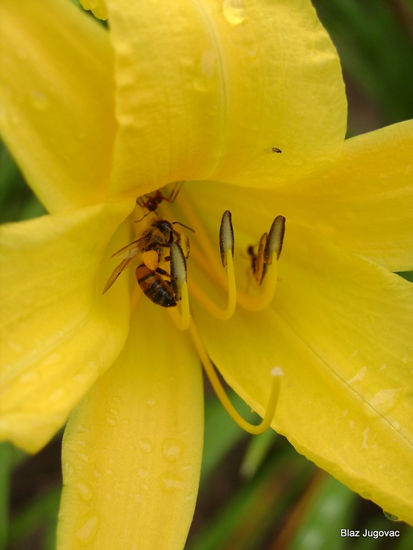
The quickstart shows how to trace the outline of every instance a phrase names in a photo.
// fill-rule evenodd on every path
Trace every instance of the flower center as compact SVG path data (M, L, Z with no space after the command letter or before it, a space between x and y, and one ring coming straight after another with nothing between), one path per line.
M107 292L123 271L133 262L138 263L135 272L137 284L132 301L135 305L140 290L155 304L168 309L174 323L179 330L188 330L206 373L219 399L232 418L245 430L251 433L261 433L269 427L274 414L279 393L281 370L278 366L271 370L272 384L266 412L260 424L254 425L243 419L232 405L219 379L192 318L190 308L189 295L193 296L211 315L221 320L227 320L232 317L238 305L250 311L258 311L268 307L274 297L278 273L278 261L282 250L285 228L285 218L281 214L275 218L268 232L263 233L256 244L249 244L246 252L249 259L249 272L259 290L256 294L243 292L237 287L234 266L235 239L231 213L228 209L222 214L219 231L219 241L220 263L206 230L188 200L181 191L184 182L178 182L171 185L170 191L158 190L136 198L136 207L132 215L133 227L136 239L114 253L123 257L110 276L103 291ZM195 279L187 268L187 260L190 256L200 269L216 284L227 293L226 306L217 304ZM179 211L184 215L185 223L174 219L171 206L179 196Z

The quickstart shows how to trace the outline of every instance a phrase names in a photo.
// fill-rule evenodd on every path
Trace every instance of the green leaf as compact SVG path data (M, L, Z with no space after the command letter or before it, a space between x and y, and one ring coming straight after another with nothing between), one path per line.
M8 521L9 523L8 514L9 506L8 506L10 487L10 477L11 473L13 452L12 447L9 443L1 443L0 446L0 550L5 549L8 535Z
M318 490L311 505L294 538L288 548L288 550L335 550L339 550L346 547L346 537L340 537L340 530L351 525L353 516L356 494L330 476L328 476Z
M187 550L254 550L259 547L268 533L285 515L305 486L313 469L313 465L295 452L287 443L277 447L266 462L261 467L254 478L244 485L238 481L236 491L232 492L229 498L217 511L201 531L188 542Z
M225 410L217 398L213 397L207 401L205 407L204 449L201 474L201 484L204 483L212 472L219 464L228 452L240 441L248 435L234 422ZM243 416L249 419L253 419L257 417L252 415L247 405L238 396L231 392L230 399Z
M61 488L52 488L52 489L37 497L32 501L28 503L24 509L18 513L10 525L9 542L11 546L22 540L27 539L35 531L42 527L46 533L46 538L52 546L49 546L47 550L53 550L55 533Z

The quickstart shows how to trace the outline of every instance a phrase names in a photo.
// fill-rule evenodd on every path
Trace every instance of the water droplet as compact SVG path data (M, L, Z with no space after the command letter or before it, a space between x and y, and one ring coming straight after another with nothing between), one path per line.
M88 501L92 498L92 491L90 487L85 483L81 482L77 482L75 486L77 491L79 495L83 500Z
M366 365L365 367L364 365L352 378L347 381L348 384L352 384L357 381L362 380L364 379L367 369Z
M385 413L395 405L397 395L401 390L401 388L395 388L391 389L387 389L381 390L376 393L371 400L371 404L374 408L379 410L380 412Z
M68 477L69 478L73 475L74 471L74 468L71 462L65 461L63 465L63 471L67 482L68 481Z
M37 90L33 90L30 94L30 101L33 107L38 110L43 110L47 108L48 104L48 100L46 95L42 92Z
M224 16L228 22L232 25L237 25L241 23L245 20L245 13L244 0L223 0L223 12Z
M115 426L117 422L113 417L106 417L106 420L107 424L112 425L110 426Z
M145 404L152 407L155 406L157 402L156 399L152 398L148 398L150 399L145 400Z
M367 440L368 440L369 432L369 427L366 427L364 431L363 432L363 437L362 448L364 449L369 447Z
M170 462L174 462L178 460L182 453L183 444L179 440L172 438L168 438L163 441L162 447L162 452L165 459Z
M147 477L148 473L148 470L144 468L142 468L138 470L138 474L140 478L144 478Z
M97 515L93 515L86 520L78 530L76 533L77 538L83 543L90 543L96 533L98 524L98 519Z
M37 372L31 371L27 371L29 372L24 372L19 378L19 382L23 384L32 383L34 383L39 378L39 374Z
M384 515L388 520L397 522L400 521L398 517L398 516L395 515L390 513L383 510L383 513Z
M192 82L192 84L194 91L198 92L203 93L207 92L208 88L208 83L205 78L194 78Z
M78 453L78 455L77 456L83 461L87 463L88 461L89 463L89 457L84 453Z
M61 360L61 358L60 354L54 353L44 359L43 362L44 365L50 365L55 364Z
M59 401L64 397L65 393L66 393L64 389L61 388L56 390L49 396L49 401L51 402L55 402Z
M183 480L174 474L173 474L168 473L163 475L161 479L161 487L164 491L169 492L175 492L182 489L184 487L184 483Z
M152 450L152 445L148 439L140 439L138 442L139 447L146 453L150 453Z

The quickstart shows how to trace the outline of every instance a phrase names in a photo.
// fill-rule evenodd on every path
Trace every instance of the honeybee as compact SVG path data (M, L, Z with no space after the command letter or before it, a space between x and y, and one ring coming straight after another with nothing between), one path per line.
M171 307L176 306L177 301L175 291L172 283L170 279L170 275L164 270L158 267L154 270L150 269L144 262L136 268L136 278L140 287L146 296L153 302L163 307ZM169 279L164 278L169 276Z
M142 236L116 251L112 256L116 256L123 253L128 255L117 265L108 280L103 290L103 294L111 287L120 275L138 254L142 254L142 262L136 269L135 275L139 285L147 297L155 303L164 307L175 306L177 301L176 292L172 283L170 274L159 266L160 263L169 261L171 264L171 259L168 253L173 242L179 245L180 249L184 246L187 254L182 253L186 259L189 255L189 239L174 229L173 225L178 224L192 231L191 228L179 222L170 222L164 219L156 219L147 230L143 232Z
M141 196L136 199L136 204L142 208L144 208L148 210L142 217L134 221L137 223L143 220L149 213L154 212L156 213L156 211L161 202L166 201L172 204L176 199L179 193L184 182L177 182L174 186L168 197L163 192L159 190L149 193L145 194Z

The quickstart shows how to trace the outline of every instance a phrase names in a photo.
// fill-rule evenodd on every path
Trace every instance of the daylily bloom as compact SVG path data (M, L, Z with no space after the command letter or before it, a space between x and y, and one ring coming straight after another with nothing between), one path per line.
M338 56L309 2L300 0L190 0L146 1L106 0L109 31L66 0L2 0L0 7L0 132L32 187L51 214L26 222L5 225L1 230L2 350L0 436L33 453L42 447L71 414L65 433L63 449L64 488L60 513L59 548L182 549L194 509L202 450L203 399L200 360L211 370L215 364L229 385L257 412L264 417L272 385L271 370L279 365L284 373L272 428L287 436L296 449L354 490L404 520L413 523L412 416L412 285L393 273L413 268L412 122L405 122L345 141L346 103ZM120 259L111 255L138 238L156 216L191 227L174 226L178 234L191 240L186 275L178 282L184 298L174 307L164 308L141 295L134 274L142 249L104 295L101 291ZM259 251L258 242L279 214L286 218L284 246L278 260L281 234L276 235L278 249ZM146 202L157 189L167 198L177 182L183 182L173 203L164 199L148 217ZM262 285L257 274L259 262L265 263ZM232 213L234 240L232 244L229 217ZM221 247L218 236L222 218Z

